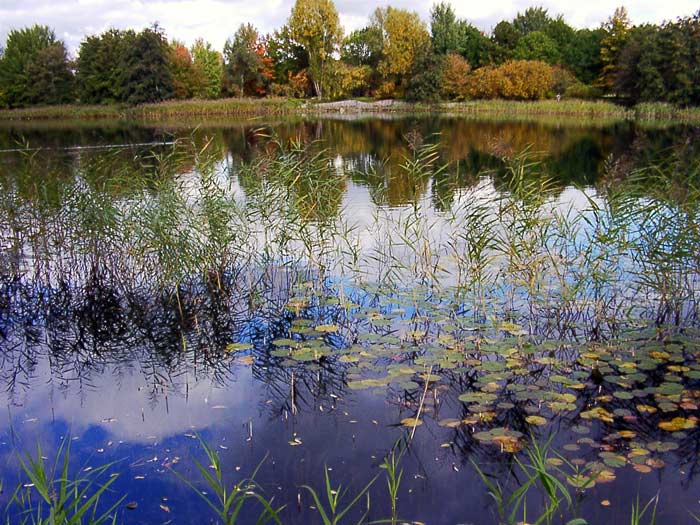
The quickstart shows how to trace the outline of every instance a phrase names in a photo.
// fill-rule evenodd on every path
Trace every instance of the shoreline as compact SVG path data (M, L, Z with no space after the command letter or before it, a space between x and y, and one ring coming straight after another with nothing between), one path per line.
M441 102L433 104L411 103L395 100L384 100L369 102L354 100L318 103L313 101L281 98L257 99L231 99L172 101L142 105L133 107L64 105L0 110L0 125L17 122L69 120L147 122L166 121L179 118L260 118L270 116L295 115L327 115L370 116L385 114L430 114L463 116L525 117L610 119L620 121L658 121L682 123L700 123L700 108L680 108L664 103L640 104L629 109L609 101L587 101L574 99L558 101L551 100L535 101L486 100L459 102Z

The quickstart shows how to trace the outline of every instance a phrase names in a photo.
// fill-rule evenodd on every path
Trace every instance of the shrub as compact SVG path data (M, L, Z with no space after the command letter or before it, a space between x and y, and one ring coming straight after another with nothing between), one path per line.
M572 98L589 100L598 99L603 95L601 90L596 87L578 82L567 87L564 93L564 98Z
M479 98L483 99L500 98L516 100L537 100L542 99L551 94L555 85L555 75L553 67L541 61L519 60L514 60L497 67L486 67L475 70L469 79L467 92L471 98Z
M468 96L469 78L468 78L471 71L471 67L468 61L460 55L455 53L449 53L444 59L442 67L440 83L440 90L442 97L446 99L463 100Z

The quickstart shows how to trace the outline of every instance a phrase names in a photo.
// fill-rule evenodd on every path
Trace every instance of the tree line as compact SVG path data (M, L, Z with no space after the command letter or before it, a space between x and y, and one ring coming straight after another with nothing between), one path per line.
M700 13L658 25L631 25L625 8L619 8L597 29L576 29L542 7L531 7L509 20L500 21L488 35L457 15L451 5L443 2L433 6L428 24L412 11L388 6L374 10L366 27L344 34L333 0L296 0L286 24L266 36L250 24L242 24L226 43L221 53L201 38L190 47L177 40L169 40L158 24L140 31L111 29L84 39L73 58L51 28L39 25L10 31L0 54L0 107L12 108L71 103L94 104L137 104L175 99L279 96L333 100L350 97L399 98L415 101L498 99L535 100L555 96L590 98L612 95L632 102L663 101L685 106L700 104Z

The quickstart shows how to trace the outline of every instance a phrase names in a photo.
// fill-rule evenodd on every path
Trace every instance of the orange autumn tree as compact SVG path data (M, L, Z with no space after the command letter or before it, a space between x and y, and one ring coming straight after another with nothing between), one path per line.
M197 82L195 69L194 69L192 57L188 48L182 42L174 41L170 43L169 64L173 80L174 98L179 99L192 98L194 86Z
M267 43L263 40L259 39L255 47L255 52L259 60L259 68L257 78L249 80L245 87L246 91L262 97L268 94L268 89L274 77L274 62L267 52Z

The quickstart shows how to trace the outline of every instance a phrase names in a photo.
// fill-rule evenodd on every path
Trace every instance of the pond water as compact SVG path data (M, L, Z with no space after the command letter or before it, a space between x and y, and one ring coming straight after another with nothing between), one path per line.
M680 126L638 126L631 123L473 120L456 117L411 116L386 118L254 120L146 125L82 122L13 123L0 126L0 404L0 501L11 523L21 523L39 499L18 458L37 457L37 443L48 467L69 447L70 476L111 483L99 502L102 510L117 502L117 524L219 523L204 499L215 495L194 461L213 474L204 447L218 453L223 481L230 486L257 471L254 490L278 509L280 523L324 523L307 484L317 491L327 512L325 472L347 504L360 497L339 523L387 520L443 525L536 522L566 523L578 517L590 524L629 522L635 504L655 511L658 523L694 523L700 509L698 405L700 401L700 152L697 129ZM393 509L382 464L392 453L403 473ZM525 486L523 499L510 499L503 519L486 482L502 487L504 500ZM239 523L255 523L264 506L253 497L245 501ZM555 479L554 500L548 497L542 479Z

